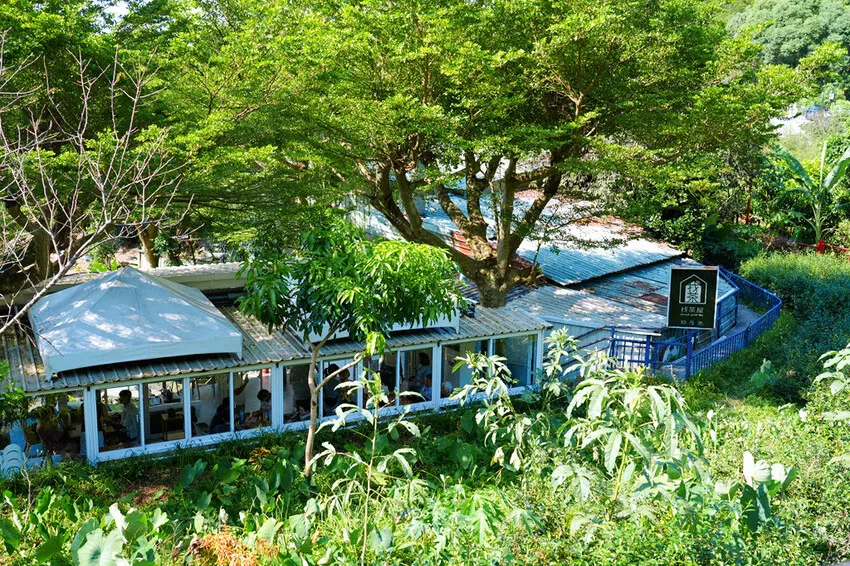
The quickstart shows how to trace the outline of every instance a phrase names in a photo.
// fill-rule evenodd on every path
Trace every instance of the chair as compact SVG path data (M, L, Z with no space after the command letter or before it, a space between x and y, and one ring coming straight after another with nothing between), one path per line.
M17 473L21 470L24 464L24 455L20 446L16 444L10 444L4 448L0 454L0 476L4 477L8 477Z

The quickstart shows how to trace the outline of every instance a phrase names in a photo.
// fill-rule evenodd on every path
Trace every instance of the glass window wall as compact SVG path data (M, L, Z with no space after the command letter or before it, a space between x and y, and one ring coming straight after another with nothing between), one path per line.
M461 388L470 383L472 376L472 370L465 365L461 366L456 372L452 370L458 362L458 358L465 358L468 354L473 353L487 355L489 340L482 340L455 344L449 344L442 347L442 369L440 399L448 399L454 390Z
M141 418L140 409L141 389L139 385L131 385L102 389L97 391L97 412L99 436L103 435L103 444L101 451L107 452L114 450L136 447L141 445Z
M527 386L532 384L536 349L536 335L496 339L494 345L494 351L496 355L506 358L506 364L511 374L513 381L512 386Z

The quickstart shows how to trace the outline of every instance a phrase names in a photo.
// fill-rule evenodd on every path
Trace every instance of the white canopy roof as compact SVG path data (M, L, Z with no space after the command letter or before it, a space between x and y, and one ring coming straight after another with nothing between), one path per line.
M58 372L80 368L135 361L204 354L242 354L242 336L239 330L198 290L128 267L44 297L30 310L29 317L48 378Z

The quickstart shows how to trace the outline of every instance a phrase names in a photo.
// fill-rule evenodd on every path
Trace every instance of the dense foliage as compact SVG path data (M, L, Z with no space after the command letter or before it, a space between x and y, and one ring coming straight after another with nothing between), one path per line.
M102 70L113 56L126 67L142 67L152 80L138 111L114 113L119 124L132 114L139 130L156 127L179 169L179 190L171 202L189 209L164 221L140 223L135 234L151 264L164 255L177 262L176 248L202 236L212 237L241 260L257 248L274 249L296 245L303 226L321 221L323 211L354 193L379 210L406 239L446 249L447 244L424 228L417 203L443 208L469 243L472 255L446 250L478 287L484 304L502 305L508 290L531 275L528 268L510 261L515 250L547 220L546 205L555 199L588 201L594 214L615 210L644 221L656 234L699 251L704 230L731 222L741 213L744 192L760 174L762 148L775 137L769 121L805 92L814 77L808 69L759 63L759 47L744 37L729 38L715 4L701 0L664 0L647 9L645 2L567 0L554 2L447 3L182 1L131 2L116 12L95 1L37 3L23 0L0 12L0 25L8 28L6 65L33 62L9 87L23 88L46 75L63 119L79 104L74 59ZM93 93L88 142L111 127L112 115L99 90ZM466 210L450 197L466 196ZM520 192L533 200L517 203ZM486 217L499 220L490 229Z
M757 0L730 18L729 27L735 32L755 30L755 40L764 46L763 59L768 62L795 65L803 58L812 53L820 46L826 43L835 43L850 49L850 4L845 0L813 0L805 2L794 0Z
M509 397L504 381L510 377L500 359L471 354L458 362L475 369L473 382L453 395L461 407L430 416L376 420L374 406L344 408L341 414L354 428L326 427L318 434L324 448L310 481L302 475L303 446L299 435L291 434L223 445L214 452L185 451L166 462L144 458L91 468L73 462L7 482L0 523L9 564L28 564L39 560L57 564L167 564L187 561L198 564L438 563L715 564L810 564L847 557L850 549L840 536L850 525L834 508L848 503L850 476L840 468L842 421L830 417L849 402L845 391L833 396L825 386L814 389L807 409L774 405L754 388L739 403L723 404L723 382L712 394L698 378L682 390L639 374L599 369L599 359L586 360L568 369L561 365L571 352L571 343L556 333L550 341L542 388L517 400ZM583 377L577 387L553 378L577 367ZM377 380L361 383L378 403L383 393ZM741 363L733 358L726 371Z
M455 278L456 268L443 251L430 246L395 240L368 240L362 231L341 218L325 217L322 223L304 234L298 247L292 250L256 256L242 266L241 272L246 276L246 293L236 300L241 311L257 319L271 330L286 329L298 335L311 352L307 381L310 392L310 420L305 451L305 474L312 473L313 441L317 426L319 395L323 387L363 359L381 355L385 350L387 338L394 327L430 326L442 318L457 316L462 305L462 297ZM342 333L365 344L363 350L355 355L353 360L318 380L316 374L320 353L327 342Z

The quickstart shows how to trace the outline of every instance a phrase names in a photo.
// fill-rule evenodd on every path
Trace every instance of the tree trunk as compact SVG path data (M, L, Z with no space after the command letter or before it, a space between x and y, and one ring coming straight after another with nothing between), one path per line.
M153 224L150 224L139 228L138 232L143 252L150 268L158 268L159 256L154 249L154 242L159 233L159 227Z
M316 370L318 361L319 347L311 346L311 362L308 371L308 386L310 390L310 417L308 430L305 447L305 456L304 475L309 478L312 473L312 465L315 437L317 428L318 414L318 399L319 391L316 385Z
M493 308L502 307L506 305L507 297L509 290L515 285L513 269L509 268L506 272L497 268L488 268L482 267L473 273L465 273L476 285L478 290L479 300L482 307Z
M30 245L33 254L32 257L36 275L35 279L39 282L44 281L50 277L52 269L51 254L51 240L50 235L41 230L35 230Z

